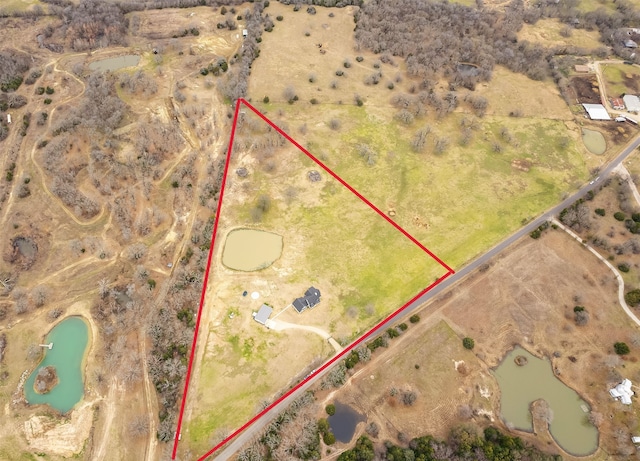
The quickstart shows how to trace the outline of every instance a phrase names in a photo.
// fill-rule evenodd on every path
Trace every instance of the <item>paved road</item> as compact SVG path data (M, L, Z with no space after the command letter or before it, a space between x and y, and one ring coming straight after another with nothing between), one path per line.
M584 197L589 191L598 188L608 175L640 145L640 135L626 146L618 156L601 171L598 177L553 208L534 219L515 233L474 260L454 274L446 278L439 284L409 305L402 313L402 317L406 317L413 311L421 307L426 302L446 290L483 265L522 237L530 233L543 223L548 220L579 199ZM274 418L281 412L297 397L312 386L328 372L331 366L315 376L294 392L276 405L256 421L224 448L219 450L216 454L215 459L221 461L231 458L239 449L256 435ZM393 324L397 323L398 319L394 318L387 321L376 331L384 331Z

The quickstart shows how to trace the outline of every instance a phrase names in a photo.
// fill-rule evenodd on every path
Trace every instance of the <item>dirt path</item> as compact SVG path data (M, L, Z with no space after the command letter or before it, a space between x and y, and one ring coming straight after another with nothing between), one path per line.
M616 268L612 264L589 245L576 234L565 226L559 221L557 219L553 218L552 222L567 233L572 237L583 245L609 268L615 276L618 282L618 296L620 305L632 321L636 323L636 325L640 326L640 319L638 319L628 306L624 298L624 282L622 277Z
M115 407L116 395L119 389L117 379L113 376L108 395L102 404L105 408L104 415L104 425L102 433L96 441L95 445L97 448L93 457L91 458L95 461L102 461L106 455L107 447L107 443L110 437L110 432L116 411Z
M151 385L148 370L147 362L146 339L146 335L144 331L138 333L141 360L143 368L142 372L145 395L145 400L147 408L147 415L149 423L149 434L148 443L145 452L145 461L152 461L156 459L157 436L156 419L157 411L152 398L154 394L151 390Z
M343 348L336 340L332 338L330 334L324 330L316 327L305 325L295 324L273 319L271 319L266 322L266 327L275 331L281 331L289 329L297 329L311 332L319 335L323 338L327 340L331 346L335 349L336 353L340 353L343 349Z

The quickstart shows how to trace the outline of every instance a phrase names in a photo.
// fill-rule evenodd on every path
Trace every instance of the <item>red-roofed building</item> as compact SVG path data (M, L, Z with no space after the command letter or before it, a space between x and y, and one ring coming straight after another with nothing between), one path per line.
M622 98L612 98L611 101L612 106L614 110L625 110L625 106L624 102Z

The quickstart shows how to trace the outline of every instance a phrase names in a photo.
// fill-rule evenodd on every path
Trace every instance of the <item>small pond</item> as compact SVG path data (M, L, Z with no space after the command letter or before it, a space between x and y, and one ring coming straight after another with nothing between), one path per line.
M260 270L268 267L279 258L282 252L283 244L283 240L282 236L271 232L249 229L237 229L232 231L227 235L222 256L222 262L227 268L243 271L251 271Z
M328 417L328 422L331 430L335 436L337 441L344 443L350 442L354 435L357 424L365 420L364 416L357 412L352 408L350 406L335 402L335 411L334 415Z
M582 130L582 138L586 148L592 153L598 155L603 154L606 150L606 141L604 137L601 132L584 128Z
M51 350L44 348L45 356L28 378L24 385L25 396L28 404L47 404L64 414L72 409L82 398L84 393L84 387L82 365L89 338L88 324L79 316L69 317L58 324L49 332L44 340L44 344L54 343ZM38 394L34 389L34 382L39 369L48 366L55 367L58 378L58 384L45 394Z
M137 66L140 60L140 56L136 55L124 55L115 57L102 59L89 64L89 68L93 71L114 71L123 68Z
M550 362L536 357L518 346L507 355L494 373L500 387L501 397L501 413L505 422L520 430L533 431L530 403L543 398L551 408L552 418L549 428L551 434L560 447L569 453L579 456L588 455L596 450L598 442L598 431L588 420L588 404L573 390L560 381L553 373ZM516 365L516 359L519 355L527 360L521 359L522 366Z

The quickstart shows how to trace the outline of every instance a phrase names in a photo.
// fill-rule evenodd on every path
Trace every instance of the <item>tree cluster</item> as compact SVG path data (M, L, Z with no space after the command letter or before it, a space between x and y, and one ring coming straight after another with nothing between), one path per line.
M417 0L401 0L391 3L380 0L374 0L363 5L357 15L356 39L359 45L376 53L388 53L405 59L409 75L421 79L430 86L429 82L444 76L452 85L473 89L477 82L490 80L494 65L500 64L540 81L548 75L550 51L539 45L517 40L516 34L522 26L525 8L521 0L512 0L503 13L492 9L479 9L448 2L428 2Z
M252 445L240 452L237 459L241 461L249 461L258 460L262 461L297 460L312 460L320 458L320 444L319 433L328 431L324 424L320 428L316 416L317 409L314 403L315 399L312 393L307 392L292 402L292 404L272 422L268 425L264 432Z
M0 90L3 92L14 91L22 84L24 75L30 67L31 61L30 57L24 53L9 49L0 50Z
M59 29L67 42L76 51L82 51L111 46L121 46L126 45L126 38L128 23L120 6L114 3L97 0L82 0L76 5L70 2L50 2L49 11L60 18L62 23Z

